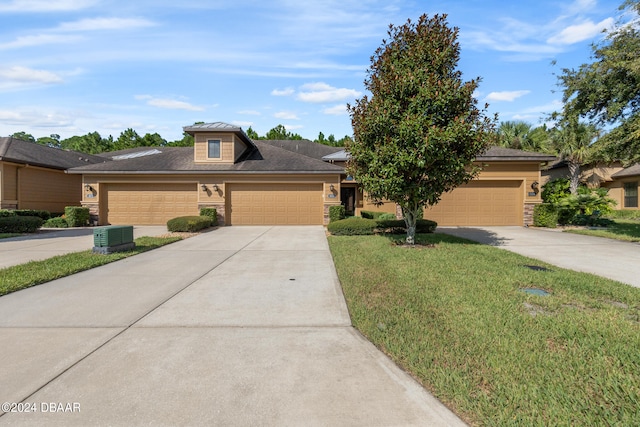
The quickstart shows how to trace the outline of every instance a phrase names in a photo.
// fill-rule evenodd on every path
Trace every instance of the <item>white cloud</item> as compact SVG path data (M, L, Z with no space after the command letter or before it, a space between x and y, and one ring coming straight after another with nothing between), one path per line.
M555 44L566 45L580 42L594 37L604 30L612 27L614 23L614 19L610 17L603 20L598 23L593 23L590 19L580 24L575 25L571 25L565 28L557 34L547 39L547 43Z
M14 49L19 48L52 44L70 43L79 40L79 36L46 34L39 34L37 35L21 36L10 42L4 43L0 43L0 50Z
M147 105L153 106L158 108L171 109L185 110L192 111L204 111L204 107L196 106L184 101L170 99L164 98L159 98L153 97L149 95L136 95L134 99L141 100L146 100Z
M289 88L281 89L283 90L277 89L272 90L271 95L276 96L289 96L294 94L295 92L296 91L292 88L288 87Z
M290 125L284 124L286 125L283 125L287 131L290 131L304 128L304 126L302 125Z
M323 82L316 82L314 83L309 83L301 86L301 90L298 94L297 99L304 102L319 103L334 102L357 98L362 93L353 89L341 88L335 88Z
M253 124L253 122L247 121L232 121L232 124L239 126L246 130L247 128L252 126Z
M282 111L280 112L276 112L273 116L276 118L288 120L299 120L299 117L294 113L292 112Z
M39 85L58 84L63 83L63 79L59 74L44 70L38 70L20 66L13 66L15 67L4 68L0 68L0 90L15 90L28 88Z
M262 113L258 111L254 110L242 110L237 112L238 114L249 115L260 116Z
M78 21L66 22L59 25L56 30L65 32L70 31L86 31L109 30L119 30L135 28L142 28L156 25L157 24L145 19L133 18L87 18Z
M38 127L66 127L71 125L74 120L71 115L57 112L45 112L34 110L23 110L19 111L13 110L0 110L0 120L4 125Z
M347 115L347 111L346 106L345 104L339 104L332 107L329 107L322 110L323 113L329 115Z
M510 91L492 92L487 95L486 100L493 101L502 101L511 102L521 97L530 93L530 90L520 90L518 91Z
M0 5L0 12L42 12L65 11L71 11L85 9L97 3L97 0L12 0Z

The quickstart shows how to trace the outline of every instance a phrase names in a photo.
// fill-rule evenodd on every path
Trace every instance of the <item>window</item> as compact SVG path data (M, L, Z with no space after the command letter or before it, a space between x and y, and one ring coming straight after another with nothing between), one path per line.
M219 159L221 156L221 140L216 139L214 140L208 140L208 158L214 158Z
M638 181L634 182L630 182L624 183L624 208L638 208Z

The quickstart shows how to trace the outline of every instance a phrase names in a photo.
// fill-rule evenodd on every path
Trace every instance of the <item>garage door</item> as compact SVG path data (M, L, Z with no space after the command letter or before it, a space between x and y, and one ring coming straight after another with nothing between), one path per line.
M179 216L198 215L197 194L197 184L109 184L107 188L107 220L109 224L152 225L164 225L168 220Z
M322 193L322 184L232 184L227 186L230 190L228 196L230 200L228 211L231 225L319 225L323 224L324 211Z
M445 193L438 205L430 209L425 210L425 218L433 220L444 226L472 226L523 225L523 196L522 181L472 181L467 184L457 188L449 193Z

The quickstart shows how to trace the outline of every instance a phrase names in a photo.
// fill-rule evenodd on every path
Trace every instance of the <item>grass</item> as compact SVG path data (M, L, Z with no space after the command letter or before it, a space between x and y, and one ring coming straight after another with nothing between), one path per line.
M417 235L418 242L435 244L434 248L406 248L383 236L329 236L329 243L354 325L363 334L467 422L476 425L640 425L640 290L597 276L565 270L495 248L440 234ZM552 296L542 297L526 294L519 288L534 287L549 291ZM534 270L527 266L547 267L548 271Z
M15 237L21 236L23 234L15 233L0 233L0 239L10 238Z
M594 230L588 229L570 229L565 231L570 233L588 235L598 237L602 237L631 242L640 242L640 221L636 220L624 220L616 219L613 224L605 229L598 229Z
M23 289L103 265L144 252L181 240L181 237L140 237L135 240L136 246L134 250L105 255L93 253L89 250L62 255L39 261L33 261L23 264L0 269L0 296Z

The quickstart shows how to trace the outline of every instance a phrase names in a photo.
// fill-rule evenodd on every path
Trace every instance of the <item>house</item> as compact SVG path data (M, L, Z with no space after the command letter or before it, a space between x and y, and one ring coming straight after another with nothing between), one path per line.
M327 224L329 207L343 204L356 215L363 209L397 212L396 206L390 203L377 207L367 200L352 177L345 175L345 164L349 156L341 148L325 146L304 140L268 141L250 139L240 127L219 122L185 126L184 131L194 136L194 147L144 147L104 154L104 162L75 167L68 170L69 175L82 177L83 198L82 205L89 207L93 219L100 224L164 224L170 218L186 215L197 215L202 207L216 207L221 223L226 225ZM475 180L444 195L441 203L425 212L425 217L436 220L443 225L522 225L530 223L533 206L541 202L539 195L540 165L555 158L547 155L493 147L477 158L477 163L483 166L483 170Z
M580 166L580 182L592 188L605 187L613 181L612 175L624 169L622 162L618 161L608 163L604 162L593 162ZM552 180L563 178L570 179L570 174L567 160L560 159L550 163L542 171L542 186Z
M0 137L0 209L26 209L45 210L57 213L64 212L65 206L79 206L82 198L82 177L77 175L69 175L64 172L70 168L105 161L99 157L77 152L59 149L21 140L11 137Z
M638 201L638 194L640 183L640 164L638 163L623 169L617 172L612 175L612 182L608 183L604 186L609 189L608 195L617 202L616 209L631 209L636 210L639 208Z

